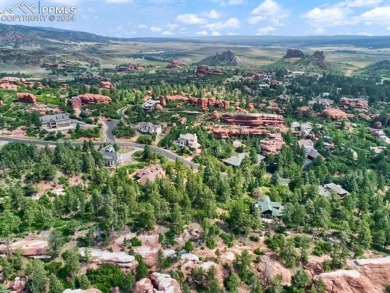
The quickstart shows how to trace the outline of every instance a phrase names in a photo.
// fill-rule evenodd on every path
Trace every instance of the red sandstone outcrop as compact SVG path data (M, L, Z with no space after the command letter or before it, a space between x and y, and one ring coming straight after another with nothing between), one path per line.
M259 126L268 127L272 127L276 128L284 126L284 120L283 116L279 115L271 114L254 114L232 113L227 113L222 115L222 121L228 124L232 125L236 125L254 127L261 127Z
M249 112L253 112L255 109L254 105L253 104L249 104L248 109Z
M357 110L366 110L368 107L368 101L364 99L356 99L342 98L340 101L340 106L346 108L353 108Z
M221 101L216 100L214 97L203 98L199 98L193 97L189 95L188 96L175 94L177 95L165 96L161 96L159 97L160 103L163 107L166 106L168 101L175 101L188 102L195 106L200 108L204 110L206 110L210 107L217 107L221 109L229 109L230 107L230 102L225 100Z
M28 93L19 93L18 92L17 97L20 102L29 103L33 103L33 104L37 102L37 99L35 95Z
M327 292L332 293L372 293L385 292L384 287L389 285L390 279L390 257L370 259L363 259L347 262L351 270L341 270L333 272L320 274L317 278L321 278L325 283L327 287Z
M104 264L113 264L126 269L135 269L138 264L134 256L132 256L124 252L115 252L105 251L98 249L91 249L90 252L92 259L93 262L99 265ZM80 248L79 251L80 255L83 256L85 255L85 248Z
M22 293L26 292L26 288L28 280L27 277L16 277L15 280L10 287L10 293Z
M275 134L269 134L267 138L260 141L260 146L263 152L268 155L271 154L279 154L282 148L285 143L282 136L279 134Z
M97 94L93 94L87 93L88 94L83 94L78 96L78 97L84 105L85 104L108 104L113 100L109 97L104 95Z
M111 82L107 81L101 81L99 87L101 89L113 89L114 87Z
M348 119L349 116L346 113L339 109L333 108L326 108L321 114L322 117L326 118L328 117L335 120L344 120Z
M15 91L17 91L18 87L17 85L6 82L2 83L0 83L0 88L3 89Z
M180 68L184 65L180 62L180 61L172 59L167 66L167 68L171 69Z
M13 252L17 250L21 250L22 251L22 255L27 257L44 255L48 254L49 250L49 246L47 241L39 240L21 240L10 244L9 247L10 251ZM4 254L8 251L6 245L0 245L0 253Z
M67 289L62 293L103 293L99 290L97 289L89 289L85 290L79 289Z
M196 74L198 77L202 77L206 76L210 74L214 74L219 75L223 74L223 71L216 69L210 68L209 66L205 65L199 65L197 68Z
M213 120L218 120L220 117L219 113L217 111L213 111L211 118Z
M169 275L155 272L150 275L150 278L145 278L141 280L136 283L134 288L133 293L182 293L179 283Z
M213 128L210 128L211 133L213 134L216 139L226 139L230 137L241 136L241 135L254 136L258 136L263 135L269 133L267 132L269 131L264 128L258 128L238 127L230 127L228 128L217 127Z
M129 64L125 66L119 66L118 70L119 72L136 71L144 71L146 69L145 66L142 66L138 64Z
M264 256L261 261L257 268L263 278L266 282L272 282L276 276L281 276L282 284L283 285L290 285L292 276L291 272L280 264L280 263L275 260L274 260L267 256Z

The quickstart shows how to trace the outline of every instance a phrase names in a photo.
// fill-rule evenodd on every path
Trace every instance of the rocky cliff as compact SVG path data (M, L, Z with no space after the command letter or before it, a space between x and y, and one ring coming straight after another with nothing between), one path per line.
M214 66L237 66L238 64L238 59L234 53L229 50L228 50L221 53L217 52L217 54L213 56L210 56L198 62L198 64Z

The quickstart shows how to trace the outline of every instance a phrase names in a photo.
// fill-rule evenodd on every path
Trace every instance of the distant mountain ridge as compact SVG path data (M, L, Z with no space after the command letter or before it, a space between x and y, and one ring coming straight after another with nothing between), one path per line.
M237 66L238 64L238 59L236 55L232 52L229 50L225 51L224 50L221 54L217 51L216 55L207 57L204 59L198 62L199 65L222 66Z
M0 23L0 46L6 46L16 48L23 46L37 46L46 47L54 44L70 42L99 42L104 43L110 41L110 38L88 33L51 28L37 27L33 27L17 25L6 25Z

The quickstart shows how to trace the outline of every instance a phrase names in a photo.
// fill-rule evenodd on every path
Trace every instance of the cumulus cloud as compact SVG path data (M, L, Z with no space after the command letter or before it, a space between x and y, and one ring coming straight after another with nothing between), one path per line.
M264 0L259 6L252 10L251 15L248 20L249 23L254 24L261 22L269 22L275 25L283 25L285 21L290 15L290 11L286 9L280 4L274 0Z
M207 20L203 18L196 14L191 14L191 13L189 14L182 14L177 16L176 19L176 20L185 24L196 25L201 25L207 23Z
M144 29L148 28L148 26L144 24L141 24L137 26L139 29Z
M174 30L180 27L178 26L180 25L169 23L168 23L166 27L167 27L168 30Z
M217 31L222 30L227 28L236 29L240 28L241 24L238 18L231 18L225 21L222 21L214 23L212 23L204 25L204 27L205 27L212 31Z
M217 3L221 6L229 6L245 4L247 2L244 0L209 0L215 3Z
M127 3L131 3L134 1L132 0L104 0L108 3L115 4ZM58 0L61 1L63 0Z
M216 31L213 31L212 34L212 36L220 36L221 35L220 32Z
M208 32L206 31L200 31L195 34L202 36L207 36L208 34Z
M173 34L171 31L164 31L163 30L162 35L167 36L169 36Z
M316 7L300 16L305 19L312 28L312 31L320 34L325 32L326 28L331 27L354 25L360 24L386 26L390 25L390 6L377 6L384 2L382 0L346 0L338 3L330 4L320 7ZM366 9L371 9L369 10L363 11Z
M276 30L274 27L270 26L265 26L267 27L263 27L258 29L256 34L259 35L267 35Z
M374 25L389 26L390 24L390 6L385 6L383 7L377 7L371 10L365 12L356 18L367 25Z
M149 28L151 29L150 30L153 32L162 32L162 28L160 27L153 26Z
M221 17L221 14L219 13L214 9L211 9L213 10L203 12L202 15L205 17L213 19L217 19Z

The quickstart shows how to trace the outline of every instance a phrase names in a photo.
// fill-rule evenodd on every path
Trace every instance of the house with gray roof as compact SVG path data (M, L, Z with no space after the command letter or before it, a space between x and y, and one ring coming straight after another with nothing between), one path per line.
M268 218L276 217L280 217L284 215L284 207L278 202L272 202L269 197L270 196L266 196L263 201L257 201L254 206L254 208L256 208L259 210L261 217Z
M47 130L51 130L56 129L66 128L71 126L71 121L68 113L58 113L60 114L47 115L40 117L40 119L41 127Z
M105 162L106 166L113 167L111 166L116 166L122 163L123 161L122 156L119 154L118 154L113 145L107 145L100 150L100 152L102 155Z
M160 101L156 100L150 100L146 102L142 105L142 108L146 111L153 111L158 104L160 104Z
M160 125L156 125L150 122L141 122L137 124L136 123L135 127L138 131L145 134L149 134L153 135L154 134L159 135L162 133L162 129Z
M329 197L334 193L341 197L344 197L348 195L350 193L344 189L339 185L333 183L329 183L321 186L319 186L319 194L326 197Z
M240 167L244 159L249 156L247 153L240 153L235 156L230 157L230 158L222 160L225 164L235 167ZM255 163L259 163L265 159L265 157L261 155L257 155L257 162Z

